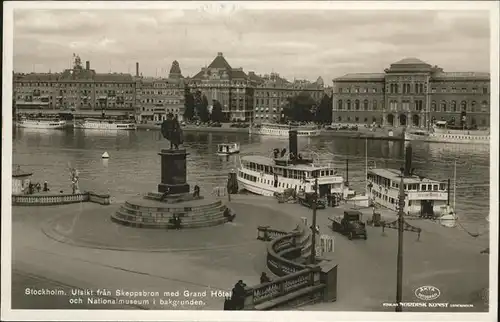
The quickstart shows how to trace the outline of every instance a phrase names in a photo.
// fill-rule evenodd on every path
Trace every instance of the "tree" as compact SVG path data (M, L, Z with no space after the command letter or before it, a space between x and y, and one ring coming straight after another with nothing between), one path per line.
M208 105L208 101L205 95L201 93L201 91L197 90L194 96L195 115L196 114L199 120L203 122L207 122L209 120Z
M285 117L285 121L290 121L307 122L313 120L313 115L312 110L316 103L312 97L306 92L302 92L297 95L293 97L287 98L287 103L284 108L283 113Z
M216 100L213 100L213 106L212 110L211 117L210 117L213 122L223 122L224 120L224 115L222 111L222 106L220 102Z
M192 120L195 114L195 101L193 93L192 93L188 87L187 88L186 86L184 95L185 97L185 104L184 115L183 115L185 120Z
M332 98L326 94L325 93L316 111L315 117L315 121L319 123L326 124L330 124L332 121Z

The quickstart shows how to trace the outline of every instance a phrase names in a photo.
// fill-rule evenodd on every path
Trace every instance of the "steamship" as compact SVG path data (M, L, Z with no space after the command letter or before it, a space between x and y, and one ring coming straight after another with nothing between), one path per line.
M297 125L279 124L264 123L249 128L249 134L253 134L269 136L288 137L290 130L296 130L299 137L312 137L319 136L321 132L316 126L311 126L305 125L299 126Z
M108 130L134 130L137 128L136 124L130 121L123 121L108 119L94 119L89 118L82 120L78 120L74 122L74 129L87 129Z
M466 129L447 128L447 121L438 121L434 127L430 131L420 130L411 130L405 131L404 135L405 141L418 141L431 142L450 143L473 144L490 144L490 131Z
M367 175L367 180L369 196L373 203L383 207L397 212L399 208L399 200L401 177L403 177L405 196L404 213L408 215L430 217L440 217L445 215L449 215L452 210L450 204L450 186L449 181L446 183L424 177L420 175L416 175L411 167L411 146L407 146L405 156L405 171L387 168L373 168L368 170Z
M354 191L349 189L346 185L342 176L337 173L333 166L329 165L323 165L315 163L313 158L305 154L299 153L298 149L297 130L289 130L289 154L284 148L280 153L279 149L274 149L272 157L256 156L245 156L240 159L240 165L237 174L238 184L244 189L253 193L265 196L272 196L276 193L282 193L287 189L293 189L297 191L310 192L314 192L314 187L315 179L318 178L318 192L320 197L323 197L329 193L341 199L345 199L350 196L354 195Z
M17 121L17 126L24 128L41 129L62 129L66 127L66 121L58 119L48 119L40 118L32 119L22 118L21 120Z

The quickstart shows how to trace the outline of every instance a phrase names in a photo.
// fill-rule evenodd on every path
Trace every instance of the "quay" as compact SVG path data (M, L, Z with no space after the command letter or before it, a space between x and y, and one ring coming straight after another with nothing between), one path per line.
M376 129L376 131L372 131L368 128L359 127L358 131L346 130L331 130L321 129L320 136L325 137L343 137L363 139L398 141L403 140L403 129L391 129L393 132L393 136L389 136L389 129L381 128ZM221 127L214 127L190 125L183 126L183 131L188 132L222 133L243 133L248 134L248 128L242 128L230 127L230 124L223 123ZM137 130L160 130L160 126L152 123L147 123L145 124L137 124Z
M198 229L194 231L165 231L131 228L112 223L108 215L119 205L102 206L90 203L57 206L31 207L12 207L12 244L14 276L42 276L47 284L54 281L72 288L145 291L174 292L187 290L191 292L218 291L222 294L230 290L236 281L241 279L249 286L259 284L259 274L266 270L266 243L256 240L256 230L259 225L268 225L275 229L292 230L303 216L311 222L311 210L296 204L278 204L276 199L252 195L232 195L228 204L237 214L234 222L215 227ZM415 233L405 232L404 247L403 301L417 301L414 292L417 287L432 285L441 291L440 301L459 304L474 304L473 308L451 309L449 311L476 312L487 311L488 307L480 295L489 285L489 256L480 252L490 245L487 233L473 239L462 230L442 227L437 223L424 220L414 220L411 224L423 229L419 241ZM317 221L321 234L331 235L334 239L334 251L332 255L338 264L337 301L302 307L301 310L355 311L393 311L393 308L382 307L383 302L395 302L397 230L386 229L382 235L382 227L368 227L368 240L350 240L330 230L328 217L342 214L344 206L318 210ZM222 310L224 297L208 296L197 306L151 302L141 305L145 309L197 309ZM23 294L13 294L13 308L26 308L26 301L33 300ZM383 218L389 221L394 214L383 212ZM405 308L405 311L422 311L422 308ZM55 310L63 304L59 302L53 304ZM425 308L426 312L444 310ZM76 310L84 307L73 304Z

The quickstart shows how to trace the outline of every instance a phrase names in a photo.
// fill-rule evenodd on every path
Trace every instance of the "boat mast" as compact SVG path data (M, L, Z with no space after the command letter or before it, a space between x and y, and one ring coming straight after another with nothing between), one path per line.
M454 184L453 201L453 208L456 212L455 208L456 206L456 160L455 158L454 165Z
M367 175L368 171L368 166L367 149L367 138L365 138L365 195L368 195Z

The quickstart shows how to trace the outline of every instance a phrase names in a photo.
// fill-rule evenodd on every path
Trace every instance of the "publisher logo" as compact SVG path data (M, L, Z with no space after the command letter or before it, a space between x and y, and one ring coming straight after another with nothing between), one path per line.
M429 301L439 298L440 294L441 294L439 289L433 286L421 286L415 290L415 296L420 299L422 300Z

